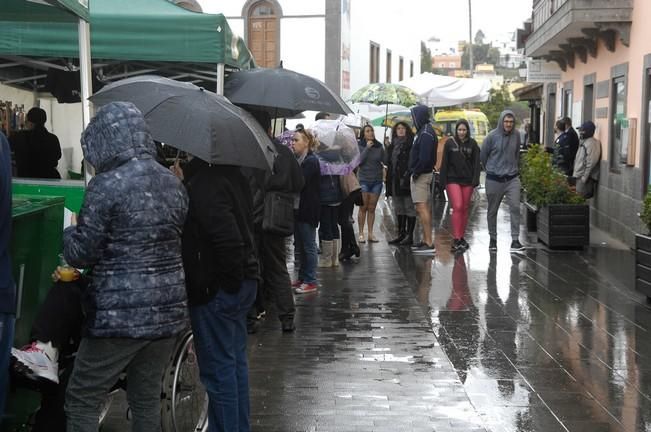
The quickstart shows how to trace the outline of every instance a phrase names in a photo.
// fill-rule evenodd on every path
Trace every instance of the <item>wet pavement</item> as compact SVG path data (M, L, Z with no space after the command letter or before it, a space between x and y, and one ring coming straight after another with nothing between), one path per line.
M449 216L445 202L435 203L435 240L438 253L435 257L414 256L408 249L391 247L384 242L363 245L360 263L343 265L336 269L320 270L321 291L316 295L297 297L297 333L290 335L280 333L276 320L269 316L260 332L251 338L252 430L258 431L651 431L651 365L645 361L651 354L651 310L633 288L633 255L627 247L593 229L591 246L583 251L549 251L523 230L522 239L530 246L524 254L509 254L510 235L506 212L499 212L498 253L489 254L484 198L480 195L473 207L469 229L470 250L459 258L450 253ZM393 218L387 204L378 210L383 233L393 232Z
M523 230L521 239L530 247L523 254L510 254L507 211L500 211L498 222L498 252L490 255L485 221L486 207L482 194L473 206L469 228L470 251L457 257L450 253L449 217L446 202L436 202L434 216L436 257L413 256L408 249L388 246L386 239L393 231L393 217L385 201L378 209L379 243L362 245L362 256L358 263L347 263L333 269L319 269L320 291L297 297L296 333L282 333L272 310L250 341L251 430L258 432L334 431L505 431L651 431L651 362L651 311L643 296L634 291L634 254L624 245L593 229L591 246L582 251L549 251Z

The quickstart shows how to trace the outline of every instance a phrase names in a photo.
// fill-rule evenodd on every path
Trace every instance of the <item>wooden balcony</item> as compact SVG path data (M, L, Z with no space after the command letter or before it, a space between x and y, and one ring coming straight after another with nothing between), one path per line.
M585 63L589 54L593 57L597 57L597 40L602 39L608 51L614 51L617 37L625 46L629 45L634 0L536 0L533 5L533 11L532 22L526 34L522 35L526 55L535 58L542 58L558 62L564 71L568 67L574 67L575 57Z

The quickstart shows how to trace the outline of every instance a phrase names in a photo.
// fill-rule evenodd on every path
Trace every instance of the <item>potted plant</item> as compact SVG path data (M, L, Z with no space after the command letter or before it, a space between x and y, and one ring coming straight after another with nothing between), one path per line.
M562 248L583 247L589 244L590 229L589 216L589 206L585 203L585 199L576 193L569 185L566 177L552 166L551 157L541 145L533 145L524 157L521 173L522 184L526 192L526 204L530 210L536 210L536 228L538 239L551 248Z
M647 235L641 234L636 234L635 248L636 266L635 274L636 276L636 289L646 295L647 299L651 299L651 186L649 186L643 202L642 209L639 215L641 220L647 231Z

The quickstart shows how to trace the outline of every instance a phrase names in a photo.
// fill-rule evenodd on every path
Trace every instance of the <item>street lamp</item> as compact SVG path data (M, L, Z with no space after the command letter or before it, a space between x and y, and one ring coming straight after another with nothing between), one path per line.
M469 64L471 79L473 75L474 66L473 51L472 47L473 43L472 38L472 5L471 7L472 0L468 0L469 14L468 13L469 23L469 40L468 44L469 60Z

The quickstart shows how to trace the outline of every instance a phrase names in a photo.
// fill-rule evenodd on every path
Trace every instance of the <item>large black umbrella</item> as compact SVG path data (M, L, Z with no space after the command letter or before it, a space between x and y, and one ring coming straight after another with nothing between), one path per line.
M330 113L345 114L352 113L350 107L336 94L323 83L317 79L281 67L279 68L259 68L235 72L226 79L224 90L225 96L235 104L265 111L273 118L282 117L291 117L303 111L321 111Z
M112 102L119 101L132 102L142 112L151 130L153 138L173 147L190 153L209 163L250 167L271 170L276 153L269 136L249 113L234 105L226 98L188 83L181 82L158 76L146 75L117 81L105 87L89 98L93 103L100 106Z

